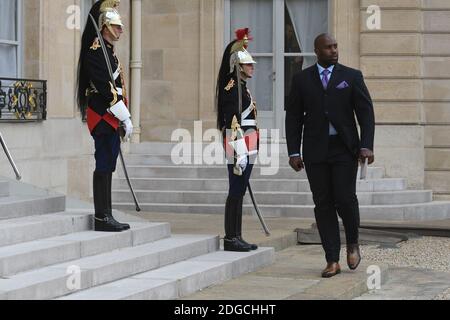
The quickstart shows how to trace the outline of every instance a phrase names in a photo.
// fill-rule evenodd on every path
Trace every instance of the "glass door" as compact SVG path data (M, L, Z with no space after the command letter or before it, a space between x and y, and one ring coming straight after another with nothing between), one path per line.
M248 82L248 86L256 102L258 110L258 124L260 128L265 129L273 128L274 124L274 108L275 102L274 83L275 79L274 52L274 0L228 0L229 20L229 27L227 28L226 41L228 43L235 38L235 30L247 27L250 28L252 37L256 40L250 43L249 50L254 58L257 62L255 77Z
M276 59L276 72L277 76L276 87L276 100L275 127L281 130L280 137L285 138L285 105L292 86L292 80L295 74L311 66L316 63L316 56L314 52L314 41L317 36L322 33L328 32L328 19L329 5L328 0L273 0L276 2L277 32Z
M227 45L235 37L234 31L240 28L249 27L255 40L250 44L249 49L257 62L255 77L249 81L249 87L257 103L258 109L258 124L261 129L280 129L279 137L284 138L285 101L291 89L292 78L297 73L315 63L316 59L314 51L314 40L317 35L328 31L328 0L225 0L225 41Z

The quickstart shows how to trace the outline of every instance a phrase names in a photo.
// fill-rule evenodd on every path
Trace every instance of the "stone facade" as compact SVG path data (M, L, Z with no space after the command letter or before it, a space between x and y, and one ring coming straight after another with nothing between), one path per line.
M434 190L439 198L450 198L450 67L450 2L446 0L330 0L330 25L339 42L342 63L362 70L374 100L377 121L376 144L376 165L385 167L388 176L407 178L411 187L426 187ZM223 48L224 22L224 0L144 0L142 4L142 56L143 60L140 113L140 141L170 141L172 131L177 128L193 129L195 120L204 120L204 129L214 127L214 103L216 75ZM80 31L66 28L68 6L79 4L79 0L42 1L25 0L25 47L24 76L48 80L49 95L48 99L49 119L41 124L2 124L2 130L27 182L54 189L83 198L89 197L93 162L92 155L93 145L85 127L81 124L74 100L75 79L80 37ZM130 63L131 36L129 27L118 47L118 55L128 71ZM381 30L369 30L366 22L371 15L365 11L373 4L381 7ZM122 0L121 9L126 25L131 26L131 5L134 0ZM0 166L0 175L11 176L8 164L4 160Z
M386 167L388 175L401 175L409 178L412 186L432 188L439 199L448 199L450 193L449 164L446 156L450 145L449 138L450 83L449 79L450 73L448 66L450 51L450 5L449 1L433 0L406 0L388 1L362 0L361 5L361 12L364 16L367 6L377 4L382 8L382 29L373 31L366 28L365 19L361 19L361 67L367 78L368 85L374 97L377 117L377 157Z
M170 140L172 131L176 128L185 128L193 131L194 121L199 120L210 121L212 126L214 117L215 72L220 59L222 47L223 22L223 2L216 0L153 0L143 2L142 12L143 16L143 61L144 65L142 89L141 122L142 134L140 138L144 141L165 141Z
M23 177L24 182L51 189L83 199L89 199L92 192L93 144L87 128L81 121L75 102L76 77L80 38L80 29L69 27L71 25L73 12L67 9L81 5L79 0L41 0L23 0L24 11L24 70L23 77L48 80L48 120L38 123L12 123L2 124L1 130L16 163ZM124 34L118 53L127 71L129 63L129 32ZM14 177L8 161L4 158L0 165L0 176ZM122 1L125 24L129 22L129 1Z

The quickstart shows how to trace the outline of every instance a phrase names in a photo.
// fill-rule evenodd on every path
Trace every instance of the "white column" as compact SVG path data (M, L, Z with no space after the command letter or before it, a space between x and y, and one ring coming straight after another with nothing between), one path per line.
M132 119L135 129L131 141L134 143L140 143L141 127L140 119L141 105L141 74L143 66L142 59L142 16L141 12L142 4L142 0L132 0L131 15L131 21L132 27L131 32L131 59L130 63L131 75L131 89L130 98Z

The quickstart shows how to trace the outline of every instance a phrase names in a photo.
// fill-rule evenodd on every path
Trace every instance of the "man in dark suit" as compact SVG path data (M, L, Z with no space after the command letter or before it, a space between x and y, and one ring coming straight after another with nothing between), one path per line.
M373 146L374 144L375 120L372 101L361 72L357 70L338 64L338 46L334 37L328 34L322 34L315 39L315 47L318 63L296 75L293 80L292 89L287 103L286 126L287 145L290 158L290 166L296 171L306 170L315 203L315 216L323 247L326 254L327 266L321 275L326 279L342 272L339 264L341 245L337 213L341 218L346 232L347 252L347 262L350 269L355 270L361 262L361 256L359 246L359 229L360 221L358 200L356 194L356 181L359 161L364 162L367 158L370 165L374 162ZM355 114L362 132L359 136L356 123ZM303 156L300 150L303 143Z

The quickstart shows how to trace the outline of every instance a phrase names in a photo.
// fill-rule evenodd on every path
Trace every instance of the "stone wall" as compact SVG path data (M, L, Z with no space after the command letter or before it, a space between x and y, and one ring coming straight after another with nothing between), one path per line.
M422 72L424 91L424 104L423 114L425 126L425 183L426 187L434 190L438 199L450 199L450 1L440 0L425 0L422 9L423 33L423 49Z
M376 165L384 166L388 176L408 178L410 187L424 187L425 179L434 172L425 171L425 156L429 164L429 148L425 149L425 143L430 140L429 119L435 114L432 110L441 110L446 107L441 103L429 102L429 97L438 86L426 79L433 68L425 56L435 40L426 34L426 19L436 22L434 15L440 15L445 20L442 11L429 11L430 6L444 8L439 2L412 0L331 0L330 13L331 30L336 36L339 43L342 63L362 70L374 100L377 121L376 140ZM217 69L223 47L224 22L223 0L208 1L194 0L151 0L143 3L143 34L144 62L141 115L142 141L168 141L175 128L192 129L193 122L200 119L206 121L206 127L213 127L214 86ZM368 30L366 23L368 16L365 9L374 3L382 8L382 26L380 30ZM443 69L433 65L441 74Z
M143 23L143 60L144 66L143 73L141 113L142 141L170 141L173 129L184 128L192 130L194 121L201 119L206 121L214 119L214 95L216 59L216 39L223 31L223 27L218 30L215 25L220 13L221 1L211 0L154 0L142 2Z
M408 178L411 187L427 187L437 192L439 198L450 198L450 67L450 2L446 0L331 0L331 30L336 36L340 45L342 63L362 70L374 100L377 121L376 136L376 165L385 166L388 176ZM79 0L25 0L24 76L48 80L48 120L42 123L24 124L2 124L2 131L26 181L43 187L47 187L75 196L89 199L93 162L93 146L85 125L81 124L74 99L76 70L81 32L66 28L67 6L79 4ZM217 71L223 49L224 17L223 0L149 0L142 2L143 59L141 119L142 141L169 141L173 130L179 128L193 129L194 120L204 120L204 128L214 127L214 90ZM130 51L130 0L122 0L121 11L127 28L123 38L116 48L125 70L129 69ZM378 4L382 10L382 25L380 30L369 30L366 25L368 5ZM0 175L13 176L5 157L0 165Z
M375 149L377 164L385 167L388 176L407 178L411 187L424 187L424 168L425 164L423 115L424 99L422 72L422 13L420 0L361 0L361 44L360 48L361 66L374 101L377 125L376 130L376 145ZM366 11L369 5L377 5L381 7L381 30L369 30L366 22L369 15Z
M83 199L89 199L92 192L93 143L86 126L81 122L75 101L76 73L80 43L80 30L66 28L66 22L69 16L66 9L72 5L79 5L79 0L40 0L24 0L24 77L36 78L48 81L48 120L38 123L18 123L2 124L1 131L16 162L23 176L23 181L38 186L51 189ZM128 70L130 40L128 28L117 47L117 51L125 70ZM6 158L3 154L0 166L0 176L15 177ZM129 26L129 0L122 0L121 9L125 24Z
M24 1L24 38L23 63L24 61L23 72L23 77L30 79L39 79L40 49L40 20L40 1Z
M445 0L399 0L391 1L361 0L362 14L367 16L365 10L368 5L377 4L382 8L382 29L374 31L368 30L365 24L365 19L361 19L361 67L368 78L368 84L374 96L377 116L377 157L387 169L387 175L408 177L412 186L419 187L423 186L435 190L436 198L445 199L450 198L450 164L449 160L450 134L450 68L450 2Z

